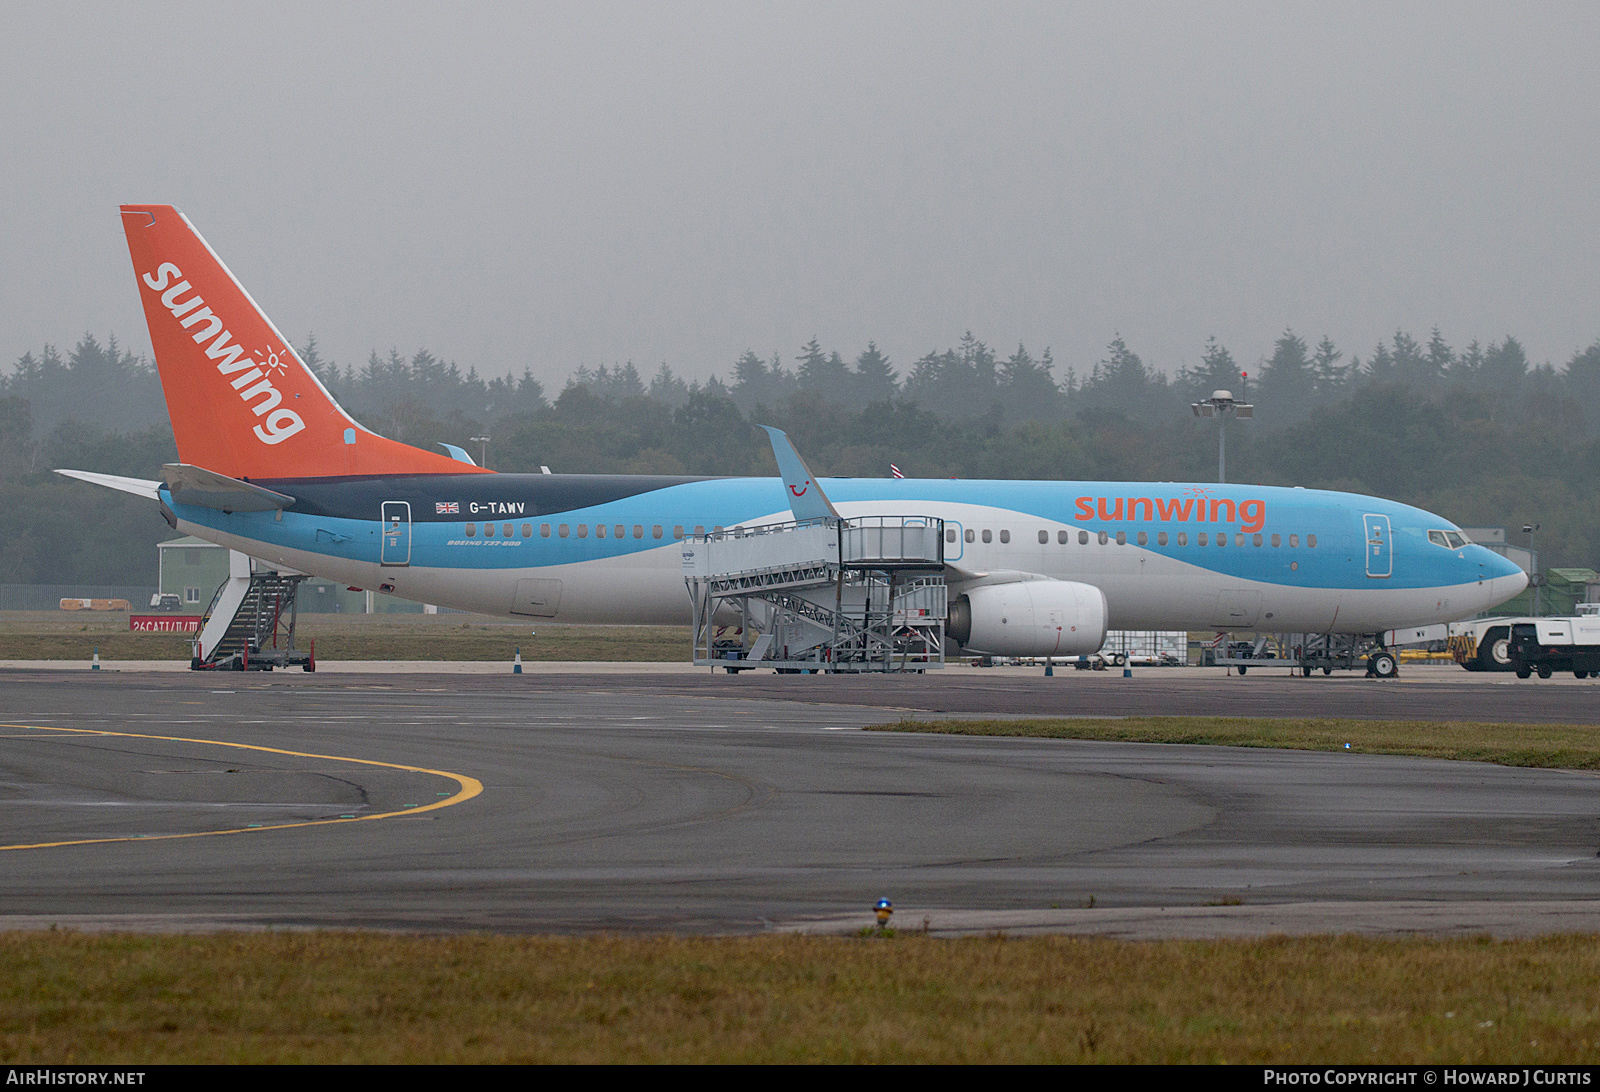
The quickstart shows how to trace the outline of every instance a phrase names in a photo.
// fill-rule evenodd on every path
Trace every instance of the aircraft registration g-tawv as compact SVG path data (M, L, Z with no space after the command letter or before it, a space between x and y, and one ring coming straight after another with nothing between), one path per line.
M1450 521L1408 505L1348 493L1245 485L994 480L832 479L814 482L785 437L773 435L784 479L495 473L476 466L459 447L449 457L386 439L362 427L342 409L186 218L170 206L123 206L123 222L180 457L157 482L70 470L62 473L157 500L172 527L272 563L352 585L473 611L580 622L685 623L690 615L678 539L716 529L767 524L815 514L936 516L946 521L945 572L953 605L951 633L973 650L1018 655L1076 654L1097 649L1106 629L1234 629L1363 634L1468 617L1508 599L1527 584L1519 567L1468 540ZM1048 626L1016 623L1064 611L1079 624L1070 648Z

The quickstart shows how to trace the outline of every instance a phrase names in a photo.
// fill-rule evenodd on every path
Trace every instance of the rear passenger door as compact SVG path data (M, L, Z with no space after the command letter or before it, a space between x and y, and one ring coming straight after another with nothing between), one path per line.
M382 503L382 542L380 552L380 561L383 566L409 566L411 548L411 513L409 503L404 501L387 501Z

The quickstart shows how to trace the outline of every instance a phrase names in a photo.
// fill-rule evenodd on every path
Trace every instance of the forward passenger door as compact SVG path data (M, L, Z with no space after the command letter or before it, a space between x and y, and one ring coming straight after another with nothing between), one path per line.
M1392 574L1392 552L1390 520L1385 514L1364 514L1366 573L1370 578L1389 578Z

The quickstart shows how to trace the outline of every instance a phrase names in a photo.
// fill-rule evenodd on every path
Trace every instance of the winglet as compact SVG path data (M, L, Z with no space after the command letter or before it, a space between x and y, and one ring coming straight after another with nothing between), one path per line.
M449 455L455 460L471 466L476 466L475 462L467 451L458 445L440 441L438 445L446 449Z
M783 478L790 507L796 518L802 520L830 517L840 517L786 434L777 428L761 425L769 436L780 472Z

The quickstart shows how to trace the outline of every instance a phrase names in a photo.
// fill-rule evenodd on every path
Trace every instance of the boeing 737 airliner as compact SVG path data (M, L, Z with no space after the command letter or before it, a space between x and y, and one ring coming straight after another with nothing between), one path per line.
M153 499L174 528L284 567L416 600L482 612L582 622L684 623L690 615L678 540L708 531L783 521L799 514L782 479L492 473L457 448L451 457L380 438L345 413L186 218L171 206L123 206L122 216L180 457L157 482L70 470L63 473ZM1097 648L1106 629L1234 629L1361 634L1464 618L1504 602L1527 584L1519 567L1468 540L1452 522L1414 507L1360 495L1295 488L1173 483L879 479L827 479L817 483L840 515L932 516L944 519L949 596L964 612L951 629L974 650L1010 654L1075 654ZM1001 616L1063 610L1084 621L1078 645L1034 649L1013 623L1006 638L989 638Z

